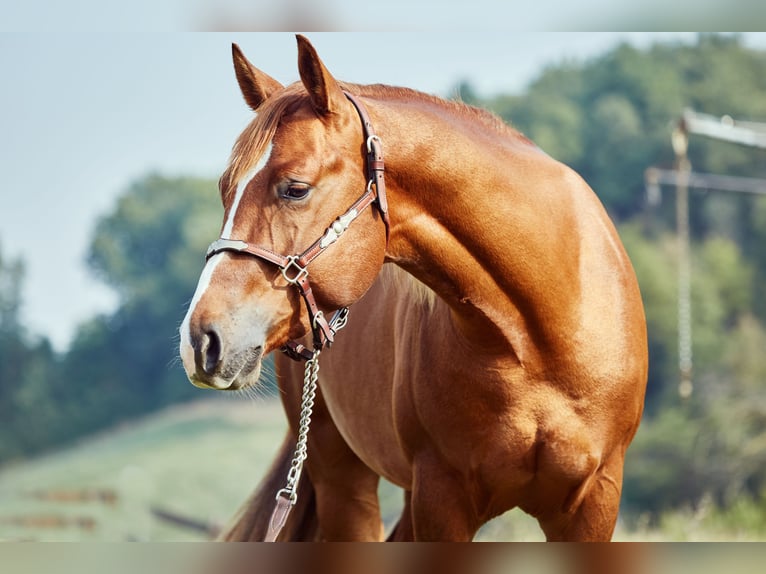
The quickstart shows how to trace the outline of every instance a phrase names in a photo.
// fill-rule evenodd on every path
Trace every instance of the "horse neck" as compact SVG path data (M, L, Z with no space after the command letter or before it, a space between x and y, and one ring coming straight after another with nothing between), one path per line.
M574 225L546 195L534 197L545 187L534 182L560 171L562 166L538 150L522 136L491 127L485 121L432 101L409 103L382 102L376 109L386 160L391 212L391 242L386 256L430 287L449 305L460 332L483 351L528 356L561 326L551 319L557 303L551 278L538 270L556 264L563 273L574 272L564 253L566 244L563 230Z

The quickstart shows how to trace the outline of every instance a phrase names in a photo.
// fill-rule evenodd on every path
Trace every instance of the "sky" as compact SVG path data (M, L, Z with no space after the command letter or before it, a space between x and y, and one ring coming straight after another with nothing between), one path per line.
M33 334L50 338L56 348L64 351L79 323L115 308L116 296L89 273L84 259L97 219L109 213L131 182L153 171L169 176L195 175L217 179L223 169L233 142L252 116L238 90L231 65L230 44L236 41L255 65L284 84L297 80L295 35L286 33L83 32L77 33L36 32L0 33L0 253L7 258L22 258L26 266L22 320ZM335 78L358 83L388 83L448 96L460 80L468 80L481 95L521 92L545 67L566 60L582 61L599 55L625 40L643 48L655 41L694 41L694 33L580 32L482 32L322 33L307 34ZM766 49L766 33L745 34L747 44Z

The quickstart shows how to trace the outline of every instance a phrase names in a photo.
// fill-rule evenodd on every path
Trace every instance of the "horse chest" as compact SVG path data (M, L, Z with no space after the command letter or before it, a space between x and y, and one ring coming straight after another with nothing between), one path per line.
M332 362L328 360L328 367L320 378L320 385L327 409L339 434L360 460L377 473L393 483L404 487L411 482L410 465L405 452L401 447L396 421L391 381L384 364L374 365L367 361L365 370L336 368Z

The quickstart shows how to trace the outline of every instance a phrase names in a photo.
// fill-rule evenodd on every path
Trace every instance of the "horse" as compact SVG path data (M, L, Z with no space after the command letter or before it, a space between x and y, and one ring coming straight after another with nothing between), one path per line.
M333 77L308 39L298 35L298 82L284 86L251 64L236 45L232 46L235 72L242 95L256 115L237 140L219 184L224 210L221 238L212 245L181 329L180 356L191 383L203 388L234 390L258 384L263 356L282 348L274 360L290 430L269 472L224 539L264 539L269 506L291 464L291 452L302 435L301 396L305 361L322 359L305 467L294 490L298 501L279 540L382 540L384 535L376 492L380 476L404 489L404 508L390 539L425 541L469 541L488 520L516 506L536 518L548 540L610 541L617 521L625 453L641 421L647 377L646 321L634 270L605 209L585 180L490 112L405 88L341 83ZM338 331L325 317L352 305L345 331Z

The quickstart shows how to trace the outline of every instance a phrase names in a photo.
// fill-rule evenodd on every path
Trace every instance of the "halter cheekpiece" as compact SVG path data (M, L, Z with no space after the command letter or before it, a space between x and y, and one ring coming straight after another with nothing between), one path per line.
M253 245L241 240L220 238L212 243L207 250L206 261L219 252L229 251L248 254L277 266L288 284L295 286L303 299L307 308L313 336L313 351L296 341L289 341L280 350L295 360L311 360L315 353L332 344L336 333L345 326L349 310L345 307L335 311L328 321L316 303L309 280L308 265L338 239L358 216L370 205L376 205L386 228L386 241L389 237L389 221L384 178L384 164L380 139L375 133L366 109L356 97L344 91L345 95L355 107L362 122L365 140L368 183L365 191L344 214L340 215L327 229L324 234L302 253L294 255L280 255L267 248Z

